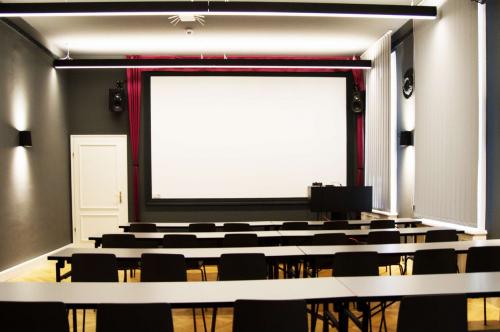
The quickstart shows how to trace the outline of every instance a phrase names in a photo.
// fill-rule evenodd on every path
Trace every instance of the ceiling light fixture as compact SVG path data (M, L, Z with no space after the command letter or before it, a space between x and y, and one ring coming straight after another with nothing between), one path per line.
M148 1L142 2L136 1L124 2L70 2L48 3L0 3L0 17L56 16L130 16L167 15L171 16L187 14L197 16L218 16L222 15L241 16L288 16L311 17L343 17L420 19L436 19L438 9L434 6L415 6L391 5L328 3L271 2L224 2L194 1L190 2L180 1Z
M55 69L102 69L125 68L242 68L293 69L371 69L371 60L324 60L302 59L79 59L69 60L59 59L52 62Z
M185 22L189 23L192 22L196 22L203 26L205 25L205 16L203 15L189 14L184 13L186 14L182 14L174 15L169 17L170 23L175 26L180 22Z

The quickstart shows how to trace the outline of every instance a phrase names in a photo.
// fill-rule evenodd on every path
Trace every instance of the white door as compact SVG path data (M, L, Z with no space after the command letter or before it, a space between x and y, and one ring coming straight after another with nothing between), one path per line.
M71 157L73 236L73 242L87 241L90 236L98 236L104 233L119 232L118 226L128 222L127 181L127 135L71 135Z

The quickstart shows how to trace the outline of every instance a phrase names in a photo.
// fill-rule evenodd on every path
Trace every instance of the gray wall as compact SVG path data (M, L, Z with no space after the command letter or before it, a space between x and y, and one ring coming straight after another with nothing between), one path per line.
M63 73L57 72L52 68L52 58L0 21L0 78L0 161L0 270L4 269L63 246L71 242L70 184L69 143L66 105L64 101L66 81ZM18 130L32 130L33 148L17 147Z
M408 35L396 48L397 87L397 132L414 130L415 125L415 97L414 93L408 100L404 97L402 92L403 76L408 69L413 67L413 35ZM397 190L398 212L400 217L413 217L414 194L415 186L414 180L415 176L415 151L413 146L409 147L401 147L398 140L397 151ZM416 88L418 88L418 82L416 82Z
M489 238L500 238L500 137L500 34L500 21L499 17L500 9L500 1L487 1L487 8L487 158L487 197L486 225Z
M117 80L125 80L126 75L124 70L75 70L68 72L68 101L70 108L69 130L71 134L129 134L128 116L126 112L119 114L114 114L108 111L108 89L113 87ZM248 220L271 219L308 219L316 217L305 208L280 206L276 207L184 207L149 206L145 202L144 184L145 172L143 136L141 136L140 155L140 207L141 211L140 220L145 221L168 221L172 220L181 221L204 220ZM132 166L129 148L129 220L133 219L133 210ZM143 121L140 135L144 134Z

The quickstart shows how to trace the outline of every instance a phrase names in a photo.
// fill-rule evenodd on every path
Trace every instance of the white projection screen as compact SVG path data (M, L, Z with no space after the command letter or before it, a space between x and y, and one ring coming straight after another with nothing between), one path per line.
M152 74L150 79L151 200L166 199L237 199L307 198L307 187L314 182L329 184L346 185L347 168L346 99L346 77L329 76L178 76Z

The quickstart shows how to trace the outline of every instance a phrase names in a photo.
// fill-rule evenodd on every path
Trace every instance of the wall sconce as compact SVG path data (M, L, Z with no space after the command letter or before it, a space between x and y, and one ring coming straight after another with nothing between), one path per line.
M32 140L31 131L19 131L19 146L28 147L32 147Z
M403 146L413 146L413 131L401 131L400 134L400 145Z

